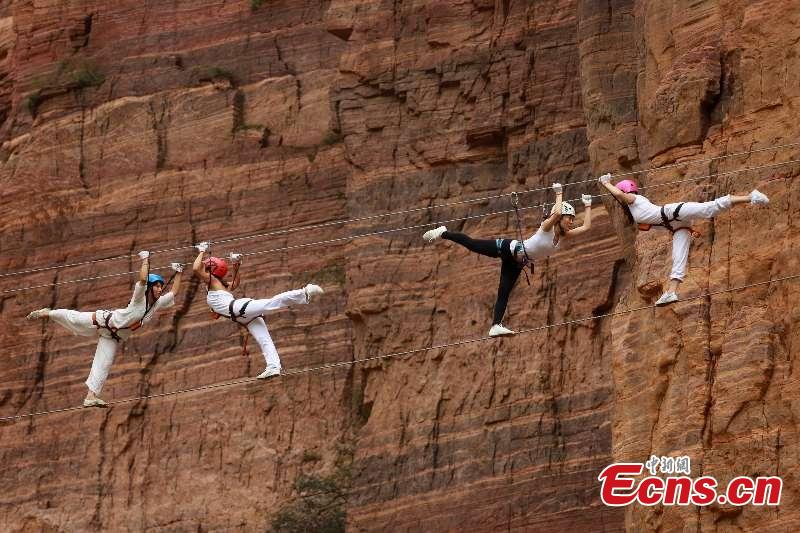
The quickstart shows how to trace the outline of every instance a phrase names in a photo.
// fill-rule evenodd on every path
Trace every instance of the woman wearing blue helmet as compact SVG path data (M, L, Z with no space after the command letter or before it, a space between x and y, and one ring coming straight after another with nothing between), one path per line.
M50 319L76 335L85 336L98 336L98 342L91 370L86 383L88 392L83 402L84 407L105 407L107 403L98 397L102 389L114 360L118 345L126 340L131 333L153 318L157 312L174 305L174 298L180 287L182 267L181 263L172 263L172 267L175 272L171 291L162 295L165 284L164 278L156 274L149 274L149 252L141 251L138 256L143 260L131 300L126 308L113 310L98 310L94 312L84 312L66 309L54 309L44 308L32 312L26 317L30 320L41 319Z

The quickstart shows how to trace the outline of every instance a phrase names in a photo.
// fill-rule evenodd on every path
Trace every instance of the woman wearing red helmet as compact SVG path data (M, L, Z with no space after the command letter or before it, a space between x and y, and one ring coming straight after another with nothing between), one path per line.
M576 212L572 205L562 200L562 185L555 182L552 187L556 195L555 203L552 208L550 216L544 220L536 232L529 238L523 241L508 239L474 239L462 233L450 232L444 225L423 233L423 239L429 243L441 238L454 242L477 254L501 259L500 281L493 316L493 324L487 334L491 337L514 335L514 331L502 325L502 320L505 313L510 295L517 280L524 267L533 261L545 259L554 253L562 240L567 240L588 231L591 226L591 195L581 195L585 209L583 224L577 228L573 228Z
M98 336L98 341L90 373L85 383L88 389L87 395L83 402L84 407L104 407L108 404L99 397L113 362L119 344L127 340L131 333L153 318L158 311L174 305L174 298L180 287L180 280L183 267L180 263L171 263L175 274L171 291L165 294L161 294L165 284L163 277L156 274L149 274L149 252L141 251L138 256L143 260L131 300L126 308L113 310L98 310L94 312L84 312L68 309L53 309L45 308L33 311L26 316L29 320L48 319L60 325L75 335L86 336Z
M663 206L656 205L640 194L637 184L632 180L622 180L615 185L610 183L613 175L605 174L599 178L600 185L606 189L623 205L630 220L640 225L640 229L647 229L651 226L660 226L670 231L673 237L672 256L672 267L667 288L655 305L662 306L678 301L677 289L685 277L692 235L691 225L693 221L713 218L723 211L730 209L734 205L748 203L752 205L766 205L770 202L766 195L755 189L746 196L727 195L708 202L688 202L670 203Z
M207 303L214 313L228 318L240 325L246 327L259 344L266 362L266 369L256 377L265 379L280 375L281 367L280 358L266 326L263 316L267 311L276 310L294 304L307 304L315 296L323 293L322 287L310 283L302 289L291 290L267 299L234 298L232 292L238 288L240 282L239 271L241 254L231 254L230 258L233 263L233 277L230 284L224 279L228 272L227 262L223 259L213 256L203 259L208 247L208 243L201 243L195 246L200 252L193 263L193 273L207 285Z

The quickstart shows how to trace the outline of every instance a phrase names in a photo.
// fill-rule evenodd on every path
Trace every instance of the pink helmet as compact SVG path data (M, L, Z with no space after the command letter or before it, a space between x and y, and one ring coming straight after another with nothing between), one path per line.
M623 180L616 184L617 188L626 193L638 193L638 187L636 183L632 180Z

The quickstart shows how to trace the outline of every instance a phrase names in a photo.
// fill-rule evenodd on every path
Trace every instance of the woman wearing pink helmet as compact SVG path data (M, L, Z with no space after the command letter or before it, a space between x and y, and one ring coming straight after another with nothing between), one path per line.
M246 328L259 344L266 362L266 369L256 378L265 379L280 375L281 367L280 358L266 326L263 316L267 311L280 309L293 304L307 304L315 296L323 293L322 287L310 283L302 289L291 290L267 299L234 298L232 291L236 290L240 283L239 271L241 255L232 253L229 257L233 264L233 278L230 284L224 279L228 271L227 261L217 257L203 258L208 248L208 242L195 245L199 252L193 264L193 273L205 283L208 291L207 302L214 314L228 318L239 325Z
M678 301L677 291L685 276L687 266L692 234L691 223L696 220L713 218L721 212L729 209L734 205L748 203L752 205L766 205L770 202L767 196L755 189L745 196L727 195L708 202L688 202L672 203L661 206L655 205L639 193L637 184L632 180L623 180L614 185L610 183L612 177L610 173L599 177L600 185L606 189L623 205L630 220L640 225L641 230L653 226L660 226L670 231L673 239L672 254L672 267L667 289L655 303L659 306L665 305Z
M544 220L536 232L529 238L523 241L508 239L475 239L462 233L448 231L446 226L441 226L423 233L423 239L429 243L439 239L449 240L464 247L472 252L489 257L501 259L501 266L499 286L493 314L493 324L488 332L490 337L513 335L514 331L505 327L501 323L512 291L520 274L526 265L535 260L545 259L554 253L562 240L568 240L589 230L591 226L591 195L582 195L582 202L586 208L583 223L579 228L573 228L576 212L572 205L562 200L562 186L555 182L552 187L556 195L555 203L552 208L550 216Z

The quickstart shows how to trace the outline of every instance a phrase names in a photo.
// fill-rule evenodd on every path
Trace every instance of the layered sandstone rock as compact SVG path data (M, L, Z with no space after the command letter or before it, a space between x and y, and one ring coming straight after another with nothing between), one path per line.
M0 267L10 271L271 232L286 228L566 183L566 198L597 191L594 184L569 185L605 171L628 171L685 161L684 165L641 177L653 200L702 199L759 186L774 199L771 210L740 209L702 225L682 294L690 296L796 273L796 166L664 186L671 181L794 158L798 149L695 164L690 161L796 140L798 20L791 2L609 0L379 2L375 0L162 3L18 1L0 3L0 101L3 201ZM348 523L352 530L628 530L736 527L792 530L798 519L793 486L796 325L796 286L787 282L683 302L669 308L580 322L500 340L478 342L283 378L281 383L252 383L126 403L109 410L59 413L1 425L2 530L262 530L290 495L296 474L329 470L340 443L355 450ZM446 242L423 244L424 225L447 219L449 228L488 238L516 234L513 213L468 218L510 208L507 197L226 243L214 252L245 251L245 295L269 295L316 279L328 290L321 302L270 315L268 324L287 368L299 369L481 337L489 327L499 265ZM30 309L44 305L91 309L123 304L129 297L131 274L76 283L72 280L134 271L130 258L0 279L0 291L64 281L61 285L0 294L3 328L1 416L77 404L93 350L93 341L19 319ZM652 304L663 284L670 243L663 233L634 234L614 204L596 207L592 232L537 266L529 287L520 280L509 309L508 324L522 329ZM111 399L139 397L251 376L262 369L259 354L242 357L237 327L209 319L201 286L189 283L176 310L136 335L116 362L104 395ZM613 460L643 461L651 454L691 455L694 475L783 475L786 489L780 512L768 509L605 508L599 501L597 473ZM545 190L521 194L525 232L539 224ZM190 248L155 255L155 265L193 258ZM367 233L374 235L317 246L318 241Z
M610 462L610 359L602 326L592 322L506 340L478 343L362 366L367 417L359 432L356 458L357 476L348 512L353 530L550 529L587 529L600 522L619 529L621 513L601 507L592 479L602 464ZM393 7L334 1L335 24L353 20L340 68L345 74L335 99L349 157L356 167L349 196L354 214L389 210L398 205L440 204L451 200L584 180L589 173L585 121L581 106L575 6L557 3L402 3ZM349 316L352 320L354 352L368 354L399 351L487 334L498 275L498 264L448 243L423 246L419 230L408 235L355 241L349 248ZM533 326L591 314L608 303L612 268L619 253L605 217L597 217L595 234L538 266L529 288L522 279L513 297L507 322L516 327ZM409 226L510 208L508 199L414 214L392 220L393 224ZM505 215L450 223L448 227L486 238L516 234L514 217ZM541 221L541 207L523 212L526 234ZM526 206L543 202L546 194L536 192L521 199ZM582 190L567 187L568 198L575 198ZM592 264L580 260L586 253L596 256Z
M204 239L216 240L346 217L347 166L341 142L323 142L333 126L330 91L342 42L325 31L322 6L272 1L269 10L252 11L248 2L183 2L166 6L136 2L13 2L5 9L5 79L13 82L3 132L2 268L6 271L183 246ZM123 404L109 409L53 414L2 426L3 497L0 530L161 530L265 528L278 505L290 496L292 482L300 469L322 469L334 455L333 442L348 438L352 375L345 369L288 378L282 383L249 384ZM60 408L79 404L94 348L92 338L72 337L53 325L30 324L21 319L29 309L43 305L88 309L125 305L133 276L124 276L3 294L3 415ZM213 322L205 304L205 289L188 281L175 309L135 335L117 359L103 396L110 400L156 394L256 375L264 366L259 353L241 356L241 331L228 321ZM346 308L344 248L340 245L256 255L245 258L243 293L267 296L317 279L328 291L320 302L270 315L270 329L287 369L352 358ZM132 271L137 266L129 259L2 279L2 290ZM339 235L332 229L244 240L214 247L214 253L257 252ZM154 266L193 259L191 248L155 254ZM99 86L78 87L73 80L95 74L105 79ZM37 94L35 110L28 106L30 94ZM78 40L75 27L88 30Z
M660 203L682 200L706 200L729 193L746 193L755 186L772 197L770 210L738 208L698 227L704 235L693 243L689 274L680 294L689 297L797 274L795 215L798 192L796 164L734 174L726 172L797 159L797 147L696 164L690 161L797 142L796 107L800 91L797 76L798 13L793 2L611 2L611 12L584 10L597 30L587 34L581 46L584 86L595 86L593 72L612 67L599 42L613 41L618 50L636 50L636 77L614 75L622 84L606 87L590 95L608 110L617 91L635 95L636 122L630 124L631 107L589 118L589 129L599 135L592 163L597 172L687 162L672 169L640 176L650 198ZM799 458L789 443L797 440L795 417L796 379L791 361L796 354L798 282L790 280L683 302L652 312L613 318L611 355L614 362L613 456L617 461L641 461L650 455L689 455L692 460L692 475L714 475L723 486L736 475L780 475L785 481L780 509L712 505L708 508L632 507L625 516L628 530L740 529L795 530L798 522L793 466ZM622 310L652 303L664 287L670 248L668 236L656 233L634 235L618 223L618 233L628 243L630 282L625 284L615 309ZM617 136L623 147L601 140ZM719 177L697 180L691 178L720 173ZM631 158L627 145L637 147Z

